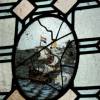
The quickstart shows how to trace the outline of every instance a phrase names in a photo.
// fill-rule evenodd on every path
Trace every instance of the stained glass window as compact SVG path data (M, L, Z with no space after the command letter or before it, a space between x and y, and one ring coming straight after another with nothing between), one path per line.
M100 28L99 30L100 22L100 0L0 0L0 100L99 100L100 98L100 62L99 64L100 58L99 54L100 52Z

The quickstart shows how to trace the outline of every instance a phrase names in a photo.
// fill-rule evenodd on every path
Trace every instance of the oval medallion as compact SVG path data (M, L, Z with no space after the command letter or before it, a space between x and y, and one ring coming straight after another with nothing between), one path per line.
M27 98L37 100L47 100L61 97L68 89L71 84L73 84L73 80L77 69L78 57L77 52L78 54L76 39L77 39L75 34L69 27L68 22L65 22L62 17L58 17L55 15L49 15L47 16L42 16L37 18L31 23L30 23L24 31L23 30L20 36L19 35L19 40L17 46L16 45L15 64L15 75L17 82L17 86L19 87L20 93L22 93L25 98Z

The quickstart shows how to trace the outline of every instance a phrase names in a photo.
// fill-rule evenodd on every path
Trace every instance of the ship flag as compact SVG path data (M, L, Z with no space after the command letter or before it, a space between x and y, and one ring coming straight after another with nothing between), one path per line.
M41 36L40 41L44 43L47 43L47 39L45 37Z

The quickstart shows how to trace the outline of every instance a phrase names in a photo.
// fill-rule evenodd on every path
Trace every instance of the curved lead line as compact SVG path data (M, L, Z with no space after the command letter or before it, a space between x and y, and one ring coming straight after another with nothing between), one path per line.
M57 33L56 38L57 39L61 28L64 22L63 20L62 22Z
M71 32L61 37L56 40L55 40L47 45L47 46L44 47L39 51L35 53L26 59L22 62L15 67L17 67L24 64L26 61L30 59L34 56L39 53L43 50L45 49L53 43L61 39L70 35L71 34L73 33Z
M64 84L63 81L63 73L61 63L63 56L66 51L70 45L74 40L70 41L69 43L64 50L64 51L61 57L60 62L60 67L61 73L62 85L62 89Z
M60 64L61 64L61 60L62 60L64 54L72 42L76 41L75 40L71 40L73 41L70 41L68 45L66 47L62 55L60 60Z
M40 21L41 20L38 20L39 24L43 27L44 27L46 31L51 33L51 38L53 41L53 32L52 31L47 29L48 28L44 26Z
M45 28L45 30L51 33L51 39L54 40L53 35L53 31L52 30L48 30L47 27L44 26L40 21L41 20L38 20L39 24L43 27ZM58 36L61 28L64 22L63 20L59 28L57 33L56 38L56 40Z

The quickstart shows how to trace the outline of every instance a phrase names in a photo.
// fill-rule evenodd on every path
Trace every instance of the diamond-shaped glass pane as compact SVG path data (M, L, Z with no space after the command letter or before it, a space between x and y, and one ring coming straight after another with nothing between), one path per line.
M25 100L20 94L18 91L19 90L15 90L8 98L7 100Z
M74 100L77 96L71 89L69 90L68 91L64 96L63 96L58 100Z
M70 10L77 1L78 0L57 0L54 5L55 7L65 14Z
M23 20L32 10L34 10L35 7L27 0L22 0L13 10L13 11L19 18Z

